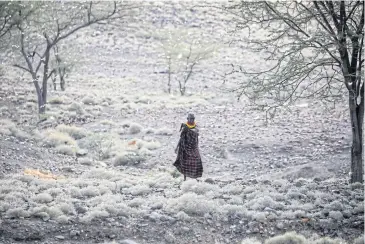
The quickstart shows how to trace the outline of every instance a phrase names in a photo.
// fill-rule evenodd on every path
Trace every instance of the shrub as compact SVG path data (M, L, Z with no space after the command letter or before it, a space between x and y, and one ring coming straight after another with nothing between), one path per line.
M174 199L170 199L165 207L167 211L174 212L178 212L183 211L186 213L190 215L194 215L203 216L207 213L217 212L218 208L219 205L217 201L208 199L204 196L188 192L190 193L186 193L179 197Z
M342 211L343 209L343 204L337 200L336 200L332 202L328 205L326 207L331 210L338 211Z
M154 150L160 148L161 146L161 144L157 141L153 141L149 142L145 142L143 143L143 147L150 150Z
M81 115L85 114L85 112L81 104L74 102L67 108L68 110L69 111L76 112L76 114Z
M56 147L55 150L59 153L71 156L75 156L77 150L78 149L74 147L76 146L68 145L60 145Z
M339 211L330 211L329 213L329 217L338 221L344 220L342 219L344 218L342 213Z
M76 211L73 205L68 203L60 203L59 206L59 208L64 214L69 215L73 215L77 212Z
M67 224L69 222L69 218L67 216L63 215L60 215L62 216L58 216L56 219L56 223L57 222L61 224Z
M109 213L106 211L104 210L94 209L91 211L79 220L83 223L89 223L93 221L91 220L98 219L103 219L109 217Z
M132 134L136 134L140 133L143 127L139 124L135 123L131 123L129 127L129 133Z
M81 189L80 192L82 196L87 197L94 197L99 195L100 193L98 189L96 187L92 186L87 186L89 187L83 188Z
M128 205L131 207L137 208L143 205L145 201L141 198L135 198L129 202Z
M63 103L63 99L60 97L55 97L51 98L48 102L50 104L62 104Z
M178 219L182 221L187 221L191 219L191 217L183 211L181 211L176 214L177 219Z
M295 232L289 232L282 235L276 236L265 241L265 244L306 244L306 240L304 236L296 234Z
M126 153L119 155L114 158L114 165L116 166L125 165L136 164L147 161L145 155L140 154L131 152L132 153Z
M364 236L363 235L359 237L354 240L353 244L364 244Z
M96 99L92 97L88 96L87 96L82 99L82 103L89 105L96 105L97 103Z
M260 244L262 243L255 238L247 238L243 240L242 240L241 244Z
M87 133L85 129L79 127L73 126L63 125L65 124L61 124L56 127L56 130L67 134L69 135L76 140L78 140L87 136Z
M47 131L45 136L43 140L43 143L47 146L51 147L55 147L61 145L71 145L76 146L77 144L75 140L70 136L68 134L53 130L48 130L50 131Z
M150 193L151 192L151 188L149 186L145 185L136 185L134 186L129 188L129 193L130 193L135 196L141 195L145 195Z
M39 194L34 197L33 198L34 201L40 203L48 203L52 201L53 201L53 197L50 194L46 193L41 193Z
M223 192L228 194L237 195L241 193L242 193L243 189L242 186L234 184L229 184L222 188Z
M352 190L359 189L363 189L364 187L364 185L362 183L358 182L351 184L350 186Z
M193 180L187 180L189 181L184 181L181 186L182 191L185 192L193 192L197 194L205 194L210 191L215 193L219 193L220 190L218 186L203 182L197 182Z
M160 135L169 136L173 134L173 133L170 129L166 128L159 128L161 129L157 129L155 132L156 135Z
M321 238L315 241L314 244L344 244L347 243L341 240L333 239L326 237L325 238Z
M265 196L261 197L255 198L249 201L246 205L249 209L256 210L263 210L267 207L274 209L283 209L283 205L273 200L271 197L267 196Z
M6 211L5 215L10 218L25 218L30 217L30 213L27 211L21 208L13 208L15 209L10 209Z

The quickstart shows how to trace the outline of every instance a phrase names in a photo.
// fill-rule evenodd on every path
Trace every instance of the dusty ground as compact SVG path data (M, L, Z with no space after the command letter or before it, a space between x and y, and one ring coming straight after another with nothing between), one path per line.
M51 92L46 120L40 123L36 115L35 96L28 77L8 68L0 89L0 175L0 243L132 243L132 240L138 243L239 243L246 238L256 238L261 241L289 231L295 231L305 236L310 244L321 237L341 238L349 243L363 234L363 185L348 185L350 135L348 113L345 105L327 106L315 100L293 105L290 111L280 111L266 124L265 114L243 101L237 102L231 93L223 93L222 77L228 63L243 59L250 54L239 52L239 45L231 47L223 45L217 55L199 66L188 86L189 94L185 97L165 94L166 75L159 73L166 69L157 47L158 40L149 37L145 30L161 26L161 19L173 21L178 26L186 20L185 26L200 26L217 42L224 42L228 37L224 35L227 24L218 14L195 12L180 6L147 7L128 24L129 28L97 26L87 30L67 48L79 51L78 64L69 78L67 91ZM201 130L200 147L204 165L204 176L201 182L191 181L183 182L172 166L179 127L190 110L195 113Z

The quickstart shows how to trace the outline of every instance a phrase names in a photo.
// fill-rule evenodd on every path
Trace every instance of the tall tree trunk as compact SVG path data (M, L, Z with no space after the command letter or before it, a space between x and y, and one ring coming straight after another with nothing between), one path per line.
M42 90L39 94L37 91L38 103L39 114L44 114L46 110L46 100L45 102L43 95L43 93Z
M362 93L361 101L358 105L355 97L350 90L349 99L349 103L351 123L352 132L352 136L353 140L352 139L351 156L351 180L350 178L351 183L358 182L363 182L363 153L362 149L363 141L362 135L364 111L364 96Z
M171 94L171 57L169 57L168 62L168 93Z
M65 81L63 77L64 76L61 76L60 81L60 86L62 91L65 91Z

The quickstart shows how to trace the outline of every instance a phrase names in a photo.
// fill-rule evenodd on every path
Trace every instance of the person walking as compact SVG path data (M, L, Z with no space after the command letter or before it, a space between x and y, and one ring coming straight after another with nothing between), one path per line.
M198 141L199 134L199 130L197 125L195 122L195 118L194 114L188 114L187 121L186 123L182 123L180 129L181 135L177 146L174 153L177 153L177 158L174 165L180 173L184 175L184 180L186 180L186 177L197 179L197 178L202 177L203 171L203 167L201 157L199 151L199 139Z

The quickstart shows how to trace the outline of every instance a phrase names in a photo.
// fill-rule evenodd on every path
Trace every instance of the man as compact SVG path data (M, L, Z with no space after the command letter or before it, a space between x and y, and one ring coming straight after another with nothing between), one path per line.
M196 178L202 177L203 169L202 163L199 151L198 145L198 141L199 131L195 122L195 118L193 114L189 114L187 118L187 123L183 123L180 129L181 133L179 141L174 153L177 153L177 158L174 164L178 171L184 175L184 181L188 177L198 179Z

